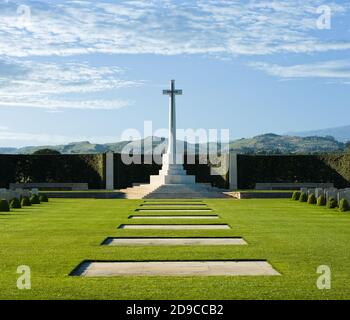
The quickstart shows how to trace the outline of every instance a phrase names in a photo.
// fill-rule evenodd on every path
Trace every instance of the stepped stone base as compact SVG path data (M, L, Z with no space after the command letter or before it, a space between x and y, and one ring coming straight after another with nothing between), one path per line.
M150 177L150 184L139 185L132 188L121 190L124 194L125 198L132 199L186 199L209 198L219 198L230 197L222 192L223 190L211 187L210 184L200 184L195 182L195 176L191 175L188 175L184 169L182 164L175 164L171 163L171 156L165 154L162 159L163 163L162 169L159 171L159 175L154 175Z
M193 183L191 184L170 184L154 185L150 184L137 186L132 188L128 188L120 191L124 193L126 198L131 199L189 199L212 198L229 198L230 196L223 193L225 191L220 189L212 187L206 184Z
M163 155L163 164L162 168L159 172L159 175L154 175L150 177L150 185L176 184L195 184L195 176L191 175L188 175L181 164L173 164L169 163L168 155Z
M150 179L150 184L153 185L172 184L194 184L195 182L195 176L179 175L175 175L171 174L173 175L167 175L151 176Z

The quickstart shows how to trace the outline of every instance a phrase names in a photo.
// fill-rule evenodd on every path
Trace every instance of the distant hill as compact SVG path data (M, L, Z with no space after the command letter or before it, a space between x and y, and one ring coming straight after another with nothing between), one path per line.
M323 153L340 152L346 149L345 143L337 141L331 137L320 137L314 136L306 137L302 137L283 135L277 135L272 133L257 136L252 138L245 138L231 141L229 145L229 149L238 153L253 154L306 154ZM93 144L87 141L70 143L66 145L46 146L31 146L20 148L0 148L0 153L9 154L31 154L38 150L47 148L56 150L63 154L103 153L109 151L120 153L121 151L128 152L132 149L134 153L141 153L145 152L150 153L152 149L159 153L166 148L167 143L167 139L156 137L148 137L144 139L135 141L123 141L114 143L100 144ZM194 144L186 143L186 148L189 153L198 153L205 145ZM183 142L178 140L177 144L178 150L183 146ZM124 149L127 145L129 147Z
M16 153L18 149L16 148L1 148L0 146L0 154L12 154Z
M161 153L161 151L166 149L167 145L167 139L156 137L148 137L144 139L132 141L123 141L114 143L98 144L94 144L87 141L69 143L68 145L44 146L29 146L17 149L13 147L8 153L5 149L2 153L0 148L0 153L30 154L42 149L49 149L56 150L63 154L76 154L103 153L109 151L117 152L115 153L127 152L132 149L134 153L149 153L153 150L157 150L157 152ZM192 144L181 141L177 141L177 146L178 150L185 148L188 152L193 153L198 151L199 145Z
M297 132L292 132L286 133L286 134L294 136L299 136L303 137L314 136L324 137L331 136L335 138L337 140L342 142L346 142L350 141L350 125L346 125L348 126L345 126L330 128L318 130L311 131Z
M76 142L70 143L66 145L62 145L50 146L46 145L42 146L29 146L21 148L18 148L16 151L17 154L31 154L36 151L42 149L51 149L56 150L63 154L79 154L86 153L84 154L95 153L101 153L105 152L109 150L109 148L102 144L91 144L91 143L87 141L83 141L81 142Z
M301 137L282 135L270 134L261 135L247 139L240 139L230 143L230 150L232 150L241 153L246 153L250 154L255 153L266 154L264 153L275 154L303 154L326 153L342 151L345 149L345 144L336 140L331 137L317 137L313 136L307 137Z

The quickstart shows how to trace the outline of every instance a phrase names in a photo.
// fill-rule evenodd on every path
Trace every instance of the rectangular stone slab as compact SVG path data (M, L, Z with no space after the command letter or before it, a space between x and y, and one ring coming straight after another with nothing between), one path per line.
M240 238L107 238L103 243L104 245L117 246L160 246L164 245L169 246L185 246L206 245L210 246L211 245L247 245L247 243L244 239Z
M196 202L203 203L203 200L187 199L156 199L152 199L154 200L148 199L150 200L145 200L142 202L147 203L154 203L171 202Z
M161 202L148 202L139 204L142 206L157 205L183 205L187 206L191 205L198 206L205 206L208 204L201 202L190 202L182 201L176 202L168 201L165 201Z
M122 262L118 261L114 262L83 262L72 274L87 277L104 277L127 276L274 276L281 275L266 261L160 261L138 262Z
M129 219L217 219L220 218L216 215L146 215L132 215L134 216L130 216Z
M197 230L195 229L211 230L230 229L230 226L226 224L217 224L213 225L207 224L201 224L203 225L195 224L190 225L182 224L162 224L158 225L152 224L139 225L135 224L123 224L118 227L121 229L154 229L175 230Z
M174 209L176 208L172 209L171 208L167 209L161 209L155 208L157 209L137 209L134 211L143 212L210 212L213 210L209 209Z
M163 206L180 207L192 207L190 206L197 207L206 207L206 204L202 203L171 203L166 202L162 203L146 203L139 205L143 207L152 206Z

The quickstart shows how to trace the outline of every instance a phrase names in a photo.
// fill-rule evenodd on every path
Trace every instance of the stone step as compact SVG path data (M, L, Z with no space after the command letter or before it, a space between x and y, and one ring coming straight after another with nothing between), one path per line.
M176 174L171 175L165 175L151 176L150 179L150 185L155 185L174 184L194 184L195 182L195 176L191 176L178 174Z
M174 185L166 185L166 184L160 186L153 190L161 190L164 192L172 192L170 193L176 192L180 190L182 191L197 192L223 192L223 190L207 186L208 185L194 184L188 184L182 185L184 184Z
M165 199L168 198L170 199L177 198L191 199L192 198L223 198L228 197L220 191L213 189L215 188L210 188L206 185L196 184L191 184L187 185L164 185L160 186L153 191L144 196L147 198Z
M208 193L195 194L189 193L179 193L175 194L169 193L151 193L142 197L145 199L196 199L217 198L225 198L229 197L225 195L220 193L212 193L208 192Z
M119 190L124 193L126 198L131 199L143 199L141 198L150 199L185 199L208 198L226 198L231 197L223 192L227 191L215 187L211 187L211 185L207 183L190 183L186 184L143 184L133 187Z

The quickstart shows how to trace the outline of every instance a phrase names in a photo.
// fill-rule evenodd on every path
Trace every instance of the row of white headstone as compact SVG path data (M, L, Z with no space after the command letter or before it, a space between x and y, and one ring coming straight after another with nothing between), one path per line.
M350 202L350 188L341 189L333 188L324 188L326 189L320 188L301 188L300 191L305 193L308 195L314 194L317 199L321 195L325 196L327 202L330 198L333 198L339 202L337 203L339 203L341 199L345 199Z
M30 197L35 194L35 195L39 195L39 190L35 188L31 189L32 190L26 189L19 189L11 190L3 188L0 188L0 200L6 200L9 202L15 198L19 199L22 197Z

